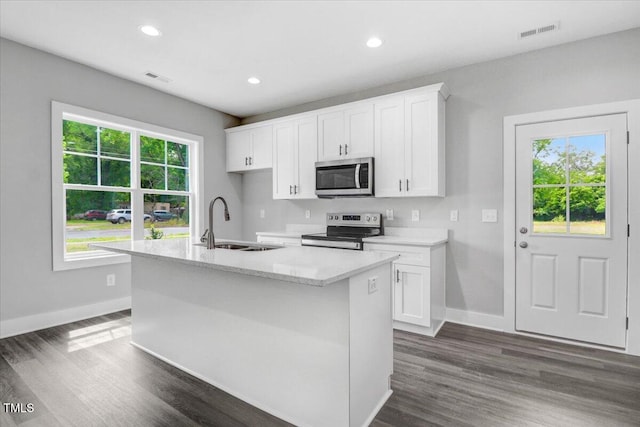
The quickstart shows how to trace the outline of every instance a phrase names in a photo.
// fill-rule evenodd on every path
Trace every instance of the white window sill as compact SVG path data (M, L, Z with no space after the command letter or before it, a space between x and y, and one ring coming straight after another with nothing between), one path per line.
M95 267L125 263L130 263L131 259L130 255L120 254L116 254L106 251L91 251L74 254L70 254L60 260L54 260L53 271L59 271L70 270L74 269Z

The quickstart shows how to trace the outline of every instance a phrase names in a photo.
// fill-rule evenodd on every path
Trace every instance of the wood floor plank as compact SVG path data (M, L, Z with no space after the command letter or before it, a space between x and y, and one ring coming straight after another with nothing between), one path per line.
M617 353L446 323L436 339L399 331L394 331L394 373L390 381L394 392L372 423L374 427L454 426L640 426L640 358ZM0 413L0 423L4 426L167 426L280 427L288 424L130 345L130 311L124 311L0 340L0 396L3 402L34 403L36 409L32 414Z

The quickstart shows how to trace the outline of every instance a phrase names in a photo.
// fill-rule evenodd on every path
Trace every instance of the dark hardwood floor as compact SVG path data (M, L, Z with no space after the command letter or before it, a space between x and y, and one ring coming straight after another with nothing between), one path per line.
M394 393L375 419L373 426L417 426L436 425L459 426L591 426L640 425L640 358L615 353L572 346L447 323L435 339L396 331L394 341L395 372L391 380ZM121 312L0 340L0 426L197 426L282 426L288 424L154 358L130 345L130 312ZM23 404L9 407L4 403Z

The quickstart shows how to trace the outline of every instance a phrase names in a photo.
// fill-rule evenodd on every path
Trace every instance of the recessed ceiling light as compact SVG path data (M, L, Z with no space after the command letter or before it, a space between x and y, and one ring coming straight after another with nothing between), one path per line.
M248 83L255 85L259 84L262 81L256 77L251 77L247 79Z
M366 43L367 46L371 48L376 48L382 45L382 40L376 37L370 37Z
M150 25L143 25L139 27L140 31L147 35L154 37L160 36L161 32L155 27Z

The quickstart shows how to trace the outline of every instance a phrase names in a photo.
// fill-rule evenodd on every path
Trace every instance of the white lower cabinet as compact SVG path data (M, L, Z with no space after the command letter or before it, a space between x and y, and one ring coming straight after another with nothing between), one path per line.
M396 254L401 255L393 264L392 275L392 296L393 320L394 328L430 336L435 336L444 322L445 316L445 245L441 244L434 246L410 246L376 243L364 243L364 250Z

